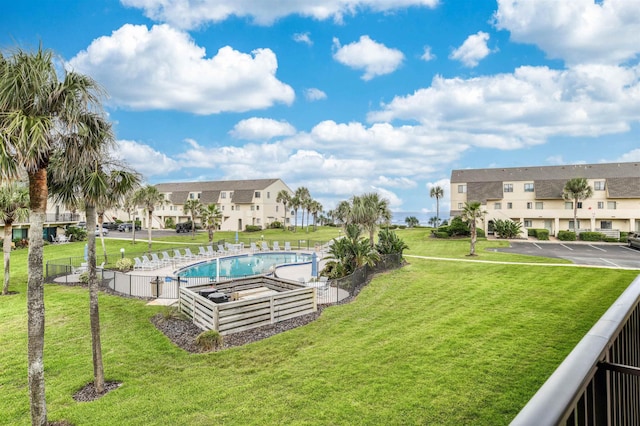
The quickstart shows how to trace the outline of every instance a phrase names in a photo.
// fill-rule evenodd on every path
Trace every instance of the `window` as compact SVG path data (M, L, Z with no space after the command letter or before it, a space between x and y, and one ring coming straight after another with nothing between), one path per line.
M226 199L226 192L221 192L221 199Z
M261 197L261 193L259 191L255 191L254 196L255 198L259 198Z
M500 210L501 208L501 204L500 202L496 202L495 204L494 202L494 209L496 210Z
M524 192L534 192L534 184L532 183L525 183L524 186Z
M577 201L577 209L582 209L583 205L583 203L579 201L578 203Z
M221 211L224 211L225 207L223 204L221 207Z
M232 198L233 198L233 196L234 192L232 191L229 192L229 197Z
M259 212L260 207L258 204L256 207L257 212L258 210Z
M277 204L275 207L275 212L277 213L279 211L279 207Z
M616 209L617 207L617 202L615 201L608 201L607 204L607 208L610 209Z
M598 201L597 204L597 208L600 209L604 209L604 202L600 201Z
M197 196L198 199L202 198L201 197L201 193L198 193Z
M535 209L539 209L539 210L543 209L543 202L536 202L535 205Z
M231 205L231 210L234 211L234 205Z
M512 202L507 202L507 209L512 209L513 207L513 206Z
M235 208L236 211L240 211L240 205L236 205Z
M458 209L461 210L464 208L463 203L458 203Z
M600 229L606 230L610 230L613 229L612 226L612 221L601 221L600 224Z
M594 184L594 190L599 191L601 191L605 190L605 181L595 181Z
M533 203L531 202L527 202L526 207L528 209L532 209L533 207Z
M513 192L513 184L511 183L507 183L503 185L503 192L507 193L508 192Z
M189 195L189 199L193 199L195 198L195 194L194 193L190 193Z
M458 186L458 193L466 193L466 184L461 184L459 185Z
M251 205L251 211L254 211L255 210L255 206L253 205Z
M532 227L532 220L529 220L525 219L524 222L524 226L525 228L529 228Z
M574 209L573 208L573 202L569 201L565 202L565 209L570 210Z
M569 223L569 229L573 229L574 230L576 229L574 225L574 220L570 220ZM580 228L580 220L577 221L578 229Z
M257 218L256 220L256 224L259 225L260 223L260 218Z
M265 198L270 199L270 192L267 192L267 197Z

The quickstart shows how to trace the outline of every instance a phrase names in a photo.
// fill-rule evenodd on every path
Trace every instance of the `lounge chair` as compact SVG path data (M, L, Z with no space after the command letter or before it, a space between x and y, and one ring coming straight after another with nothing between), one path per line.
M281 250L279 244L278 240L273 242L273 248L272 246L273 251L279 251Z
M251 253L254 253L258 251L258 249L255 243L253 242L251 242L250 245L250 249Z
M160 259L156 253L152 253L151 256L151 261L153 262L159 267L168 265L164 260Z
M210 257L210 254L206 251L204 247L200 246L199 249L199 253L197 254L198 256L203 258Z
M136 270L144 270L145 268L145 267L140 259L141 258L135 257L134 260L134 264L133 269Z
M187 260L186 256L182 254L181 254L179 249L174 249L174 254L173 258L175 261L180 262Z
M142 257L142 261L143 269L150 270L158 268L160 265L151 260L148 256L144 255Z
M290 242L285 242L284 249L286 251L291 251L291 247Z
M173 260L170 256L167 251L163 251L162 254L162 262L166 264L167 265L171 265L173 264Z
M261 244L261 250L264 251L270 251L270 247L269 249L267 242L263 241Z
M194 255L191 251L189 247L188 247L186 248L185 249L185 259L190 260L196 259L199 256Z
M217 252L215 250L214 252L213 246L209 245L208 247L207 245L207 253L210 257L214 257L217 256Z
M219 244L218 247L218 253L222 255L223 254L227 254L228 252L224 247L223 245Z

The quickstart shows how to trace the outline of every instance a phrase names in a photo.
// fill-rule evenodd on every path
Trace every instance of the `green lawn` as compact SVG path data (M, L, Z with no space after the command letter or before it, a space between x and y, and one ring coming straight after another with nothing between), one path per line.
M377 277L352 304L328 308L315 323L246 346L212 354L190 355L173 346L148 320L159 308L145 306L144 302L100 295L104 360L107 379L124 382L122 387L91 403L76 403L71 395L92 378L87 289L47 285L45 369L49 420L68 420L76 425L151 424L451 424L495 425L508 423L577 342L636 276L633 271L451 262L411 258L407 267ZM29 424L26 361L26 250L13 252L13 289L20 293L0 300L0 424ZM411 248L406 254L462 258L468 253L468 241L444 241L427 239L428 230L399 231ZM83 243L46 247L46 259L82 255ZM501 242L481 242L479 260L531 260L527 257L485 251ZM335 227L312 233L284 233L322 241L337 233ZM285 241L276 231L265 231L265 239ZM116 253L123 242L109 241L109 251ZM191 235L169 239L191 242ZM137 250L141 242L125 250Z

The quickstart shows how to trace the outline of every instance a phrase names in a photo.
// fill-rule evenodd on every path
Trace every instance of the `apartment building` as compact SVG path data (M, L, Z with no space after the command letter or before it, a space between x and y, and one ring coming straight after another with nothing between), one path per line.
M247 225L261 226L266 229L274 220L283 223L285 214L283 203L276 202L277 195L281 190L285 190L293 194L289 187L280 179L259 179L255 180L241 180L194 182L164 183L155 185L168 202L164 205L155 209L152 227L163 228L167 218L173 219L174 223L186 222L190 219L189 215L185 214L183 208L186 201L190 199L198 199L204 205L213 203L217 205L222 214L220 229L226 231L244 230ZM143 227L147 227L146 216L142 211L137 214L143 221ZM285 226L289 224L290 214L287 214Z
M50 241L54 237L64 228L69 225L73 225L83 218L79 213L70 211L63 205L50 198L47 203L47 209L44 223L43 224L43 237L46 241ZM15 221L12 225L12 240L23 239L28 239L30 226L28 217ZM4 237L4 222L0 219L0 238Z
M549 230L550 235L556 235L558 230L601 231L607 233L615 231L640 232L640 163L624 163L586 164L575 165L453 170L451 176L451 217L460 215L465 202L479 201L487 213L482 225L487 233L492 233L494 219L509 219L520 222L527 228L543 228ZM575 177L586 178L593 191L593 196L576 204L578 224L574 224L573 201L563 200L563 189L566 182Z

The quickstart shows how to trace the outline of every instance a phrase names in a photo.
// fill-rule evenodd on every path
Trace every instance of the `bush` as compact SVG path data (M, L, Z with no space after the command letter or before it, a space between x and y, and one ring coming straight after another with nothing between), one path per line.
M537 229L535 235L535 236L538 240L542 240L546 241L549 240L549 231L546 229Z
M449 226L441 226L434 232L443 232L449 234Z
M203 332L197 336L195 342L197 346L206 351L214 350L222 346L223 342L223 338L218 331L214 330L210 330Z
M628 235L628 233L626 232L620 232L620 235L619 242L627 243Z
M582 241L603 241L607 237L603 234L598 232L581 232L578 238Z
M86 240L87 236L87 231L86 229L73 226L68 226L65 232L67 236L71 237L72 235L72 241L82 241Z
M79 281L84 284L88 284L89 280L89 273L87 272L82 272L79 277Z
M120 271L125 272L130 271L133 267L133 261L129 258L120 258L116 263L116 268Z
M434 234L436 238L449 238L449 234L446 232L444 232L438 231L434 233Z
M174 218L170 217L166 217L168 218L165 218L165 222L164 225L166 229L175 229L175 223Z
M273 221L269 226L270 229L282 229L283 227L282 223L278 221Z
M245 230L247 232L255 232L262 231L262 227L261 226L253 225L246 225Z
M613 237L605 237L604 241L607 242L620 242L620 239Z
M500 219L494 219L494 231L496 235L500 238L514 238L519 236L522 229L522 224L508 219L504 220Z
M448 231L449 236L470 236L470 231L468 225L464 222L462 220L458 215L451 220Z
M557 236L560 241L576 241L576 233L572 231L559 231Z
M485 233L484 229L478 228L476 228L476 237L479 238L483 238L485 237Z

